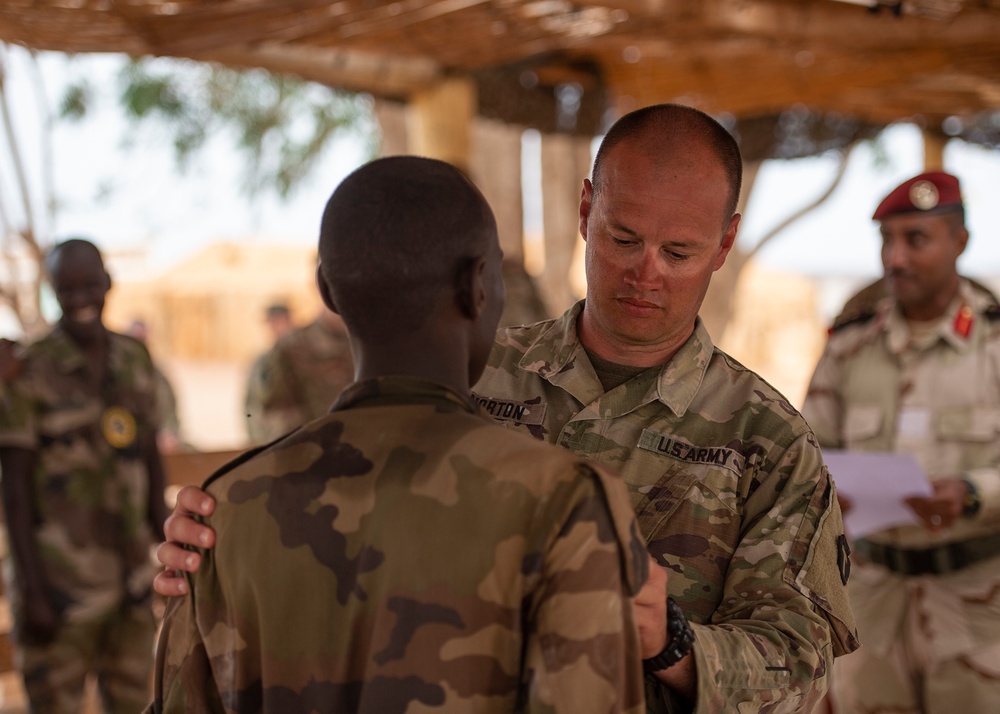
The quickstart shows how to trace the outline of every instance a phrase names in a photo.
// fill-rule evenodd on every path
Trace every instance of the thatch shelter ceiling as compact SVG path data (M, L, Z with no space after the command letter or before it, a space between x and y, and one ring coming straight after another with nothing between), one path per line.
M661 101L680 100L714 113L729 112L740 117L775 113L798 102L818 111L839 112L878 124L917 117L933 128L949 116L965 117L1000 107L1000 0L438 0L23 0L5 0L0 6L0 39L46 50L173 56L291 73L341 88L366 91L381 97L402 98L445 77L466 73L481 78L493 105L519 105L517 93L575 85L585 93L602 92L621 110Z

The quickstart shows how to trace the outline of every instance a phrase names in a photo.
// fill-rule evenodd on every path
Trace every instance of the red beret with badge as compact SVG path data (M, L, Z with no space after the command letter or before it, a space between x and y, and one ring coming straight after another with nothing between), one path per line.
M889 216L906 213L934 213L963 206L958 178L945 172L935 171L921 174L906 181L895 189L879 204L873 216L873 220L880 221Z

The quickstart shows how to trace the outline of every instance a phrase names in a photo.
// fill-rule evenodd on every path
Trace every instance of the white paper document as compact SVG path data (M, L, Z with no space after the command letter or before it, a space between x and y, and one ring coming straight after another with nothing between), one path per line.
M912 456L903 454L831 450L823 449L823 457L840 494L850 500L852 507L844 517L846 533L852 538L860 538L870 533L886 528L906 524L915 524L919 522L915 514L903 501L910 496L928 496L932 494L932 488L926 475Z

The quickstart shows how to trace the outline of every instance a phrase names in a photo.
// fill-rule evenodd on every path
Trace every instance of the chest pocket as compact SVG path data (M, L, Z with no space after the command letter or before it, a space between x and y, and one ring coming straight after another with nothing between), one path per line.
M850 406L845 414L844 425L844 439L848 447L874 439L880 435L884 427L884 409L877 405L862 405Z
M994 440L1000 427L1000 409L975 406L977 407L964 407L946 408L939 411L936 421L936 428L938 436L943 440L985 442Z
M657 467L659 475L655 482L637 486L624 474L636 499L636 516L650 554L669 571L668 589L672 595L684 596L687 615L695 622L707 622L719 604L728 563L739 541L741 520L737 494L738 474L729 469L710 464L685 462L638 449L628 464L642 463L647 476L652 468Z

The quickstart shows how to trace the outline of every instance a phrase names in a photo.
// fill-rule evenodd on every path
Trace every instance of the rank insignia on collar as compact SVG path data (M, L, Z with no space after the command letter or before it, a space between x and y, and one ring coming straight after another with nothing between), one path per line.
M953 329L956 334L964 339L968 337L971 332L974 320L974 311L966 305L961 307L957 314L953 325Z
M118 406L106 408L102 416L101 424L104 437L111 446L117 449L123 449L133 444L136 438L137 428L134 416L127 410Z

